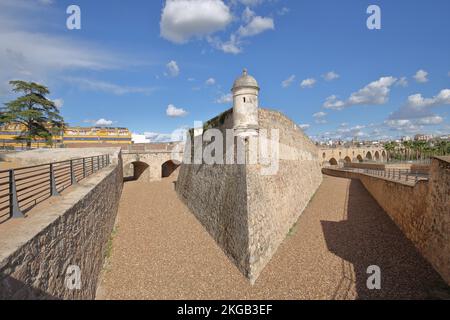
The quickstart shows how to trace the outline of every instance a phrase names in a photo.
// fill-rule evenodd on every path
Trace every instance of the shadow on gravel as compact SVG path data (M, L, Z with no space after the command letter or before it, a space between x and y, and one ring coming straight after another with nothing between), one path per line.
M343 220L338 222L328 221L321 221L322 227L328 250L342 258L342 277L333 298L344 299L354 282L359 299L432 299L441 298L439 293L447 287L441 278L426 260L421 256L412 243L405 236L367 191L359 180L351 180L348 186L346 211L343 215ZM368 290L367 285L367 279L371 274L367 274L367 268L372 265L380 266L381 272L381 290Z

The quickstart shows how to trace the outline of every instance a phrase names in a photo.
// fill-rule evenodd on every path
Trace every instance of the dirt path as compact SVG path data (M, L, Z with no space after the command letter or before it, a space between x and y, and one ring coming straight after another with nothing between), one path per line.
M420 255L358 181L324 176L324 181L308 207L300 218L292 234L287 237L253 286L242 276L185 206L178 200L171 180L148 184L137 182L129 182L125 184L119 211L118 229L115 236L109 264L105 272L98 295L98 299L328 299L425 298L434 297L434 291L443 284L438 275ZM371 291L366 288L366 268L371 265L379 265L382 273L382 290Z

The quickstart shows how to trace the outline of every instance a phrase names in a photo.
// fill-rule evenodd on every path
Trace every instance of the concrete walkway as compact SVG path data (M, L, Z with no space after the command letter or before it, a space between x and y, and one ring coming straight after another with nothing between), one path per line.
M99 299L322 299L433 298L444 285L438 275L420 255L358 181L325 176L323 183L291 233L282 244L255 284L251 286L226 257L208 234L189 211L177 198L172 179L150 184L130 182L125 184L119 212L118 228L114 238L112 252L97 297ZM369 291L366 287L367 276L366 270L369 265L377 265L382 269L382 290Z

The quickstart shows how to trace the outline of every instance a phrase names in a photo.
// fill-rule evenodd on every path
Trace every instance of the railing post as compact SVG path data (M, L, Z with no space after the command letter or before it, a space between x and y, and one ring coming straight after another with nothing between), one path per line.
M18 202L15 179L14 170L10 169L12 170L9 170L9 193L10 204L9 202L10 208L10 217L13 218L25 218L24 214L20 211L20 208Z
M70 161L70 165L71 181L71 185L77 184L77 183L74 167L72 158Z
M107 165L110 165L110 157L108 153L107 156Z
M55 175L54 172L53 163L51 163L50 166L50 186L51 196L58 196L60 195L57 190L56 185Z
M81 159L83 160L83 178L87 177L86 176L86 163L85 158Z
M97 156L97 170L100 170L100 156Z

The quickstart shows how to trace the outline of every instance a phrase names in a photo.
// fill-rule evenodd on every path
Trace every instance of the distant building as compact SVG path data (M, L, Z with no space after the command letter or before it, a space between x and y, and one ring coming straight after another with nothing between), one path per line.
M146 135L138 134L132 134L132 143L135 144L145 143L149 143L151 142L150 139L147 138Z
M126 128L89 127L67 127L61 135L53 135L53 146L59 146L64 145L69 146L73 145L80 146L85 146L95 144L132 144L132 137L130 131ZM11 123L0 126L0 146L11 148L26 148L26 141L20 138L21 133L26 130L24 125L17 123ZM51 147L45 139L39 138L32 141L31 147L34 148Z
M415 134L414 140L417 141L428 141L432 139L433 139L433 135L429 134L417 134L416 136Z

